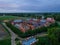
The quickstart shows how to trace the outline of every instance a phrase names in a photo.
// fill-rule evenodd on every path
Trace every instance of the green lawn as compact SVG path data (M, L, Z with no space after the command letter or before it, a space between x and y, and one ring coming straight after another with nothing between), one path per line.
M16 16L0 16L0 20L8 20L20 18Z
M0 45L11 45L11 38L7 38L9 39L0 40Z

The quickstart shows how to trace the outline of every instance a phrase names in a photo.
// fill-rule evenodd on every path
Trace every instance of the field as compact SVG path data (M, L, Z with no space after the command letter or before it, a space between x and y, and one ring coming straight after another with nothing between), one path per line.
M0 45L11 45L11 39L9 38L1 40L0 41Z
M8 20L20 18L16 16L0 16L0 20Z

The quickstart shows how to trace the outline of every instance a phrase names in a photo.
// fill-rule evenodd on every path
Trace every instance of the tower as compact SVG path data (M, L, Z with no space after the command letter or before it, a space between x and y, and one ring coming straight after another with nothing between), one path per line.
M42 19L44 19L44 16L42 14Z

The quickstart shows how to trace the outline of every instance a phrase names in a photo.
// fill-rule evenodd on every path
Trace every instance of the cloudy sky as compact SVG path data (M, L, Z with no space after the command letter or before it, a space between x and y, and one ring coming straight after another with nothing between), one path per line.
M60 12L60 0L0 0L0 12Z

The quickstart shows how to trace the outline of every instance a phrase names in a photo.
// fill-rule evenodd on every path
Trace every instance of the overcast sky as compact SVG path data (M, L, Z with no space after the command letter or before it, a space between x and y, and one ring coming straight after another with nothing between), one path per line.
M60 0L0 0L0 12L60 12Z

